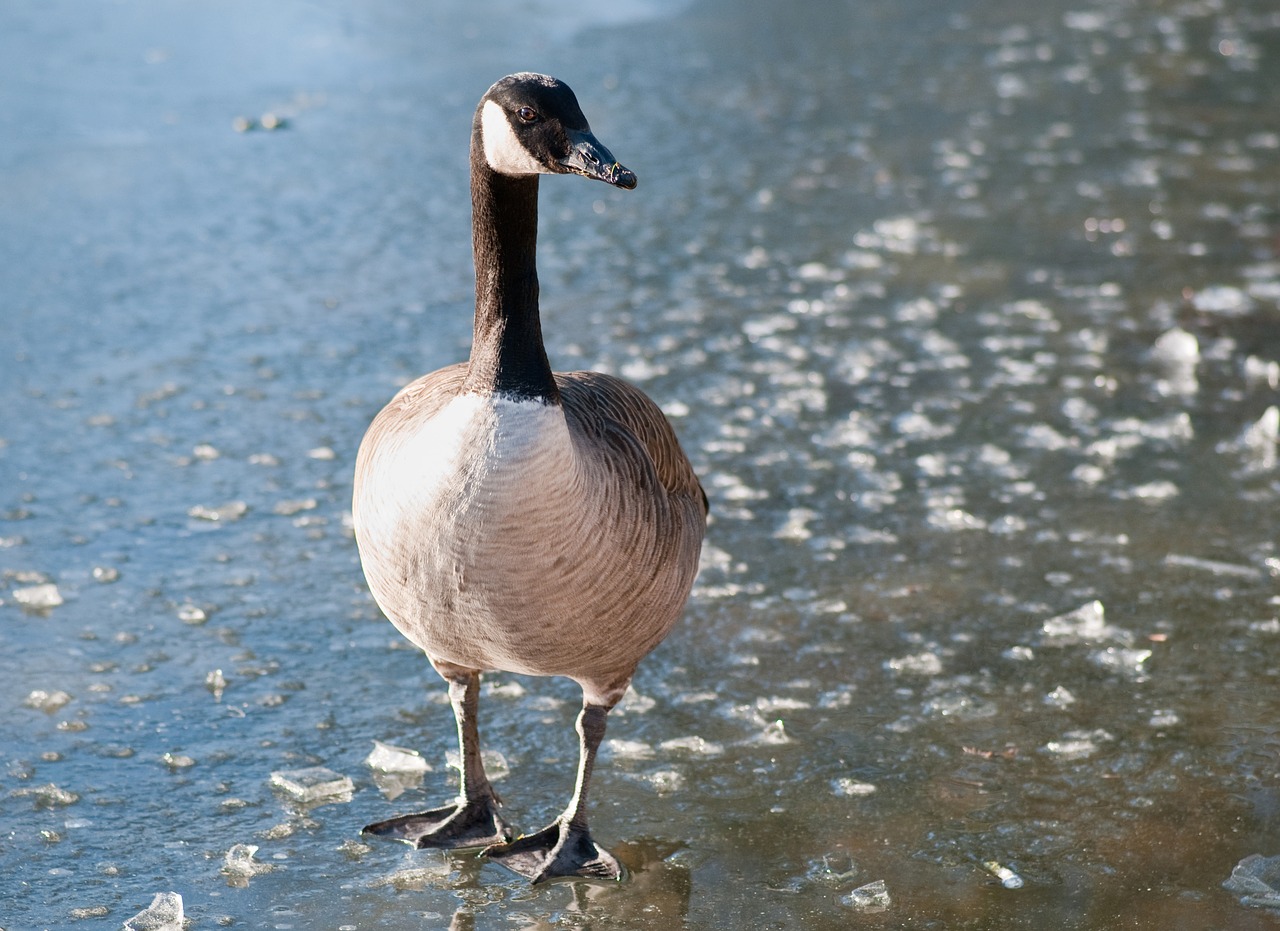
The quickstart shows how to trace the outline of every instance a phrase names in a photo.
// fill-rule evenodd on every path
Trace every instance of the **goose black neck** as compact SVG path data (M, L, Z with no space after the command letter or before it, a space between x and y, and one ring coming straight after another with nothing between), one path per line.
M545 351L540 324L536 259L538 176L515 177L498 174L490 168L478 146L473 146L471 172L473 243L476 278L476 303L473 342L464 391L495 393L524 400L558 401L559 396Z

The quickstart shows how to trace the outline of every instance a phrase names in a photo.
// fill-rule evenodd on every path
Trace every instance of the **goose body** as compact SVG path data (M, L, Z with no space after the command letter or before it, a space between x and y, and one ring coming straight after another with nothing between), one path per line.
M537 881L557 875L620 876L618 863L591 839L586 822L586 790L608 710L623 696L639 661L665 637L684 608L697 568L706 515L706 497L665 416L641 391L616 378L592 372L553 373L542 346L535 261L538 173L578 173L629 189L636 180L594 139L569 87L546 76L518 73L491 86L477 109L472 136L473 236L477 285L474 341L469 361L425 375L400 391L372 422L358 453L352 514L363 567L375 600L401 633L423 650L450 688L463 756L462 792L454 805L371 825L365 830L426 846L487 846L486 854ZM578 782L569 808L547 828L513 843L480 760L476 715L479 675L489 670L572 678L584 690Z
M622 381L593 373L558 374L562 403L510 399L499 394L460 393L466 366L453 366L420 379L403 390L372 424L358 460L361 494L357 499L362 559L377 602L399 630L436 660L467 668L573 678L595 702L614 704L637 662L663 639L680 614L696 571L703 515L698 487L691 474L669 476L675 494L664 483L638 425L642 418L659 442L674 442L674 435L654 403Z

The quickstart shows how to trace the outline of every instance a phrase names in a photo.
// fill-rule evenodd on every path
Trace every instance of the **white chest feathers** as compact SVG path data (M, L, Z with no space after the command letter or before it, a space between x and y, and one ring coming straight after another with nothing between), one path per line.
M562 486L572 478L574 453L562 409L556 405L473 394L458 395L429 420L418 422L381 449L367 488L385 529L403 521L467 519L465 514L494 516L503 513L515 501L526 500Z
M523 176L546 173L547 169L528 151L515 134L507 115L497 103L489 99L482 107L481 126L485 157L490 168L501 174L513 176Z

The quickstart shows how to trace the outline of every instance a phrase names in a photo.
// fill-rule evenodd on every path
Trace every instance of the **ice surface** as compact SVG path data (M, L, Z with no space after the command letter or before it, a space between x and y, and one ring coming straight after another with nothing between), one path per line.
M370 768L386 773L414 774L427 772L431 768L424 758L415 750L400 747L374 740L374 748L364 761Z
M1247 906L1280 909L1280 856L1265 857L1256 853L1243 859L1233 868L1231 876L1223 883L1223 887L1229 891L1242 894L1240 903Z
M14 599L20 604L26 607L36 609L47 609L63 605L63 599L55 583L43 583L15 589L12 592Z
M124 931L183 931L184 923L183 899L177 892L156 893L148 907L123 923Z
M284 791L297 801L304 803L348 801L354 792L354 785L351 779L323 767L312 767L295 770L271 772L270 784Z
M855 889L841 900L845 904L863 912L878 912L886 910L890 907L891 901L885 880L877 880Z

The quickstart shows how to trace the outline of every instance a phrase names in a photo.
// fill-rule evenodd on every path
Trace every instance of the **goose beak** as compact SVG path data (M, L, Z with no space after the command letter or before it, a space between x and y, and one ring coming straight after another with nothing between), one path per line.
M612 154L589 131L569 131L567 135L570 146L568 154L558 162L566 171L578 174L629 190L636 187L637 179L634 173L617 162Z

